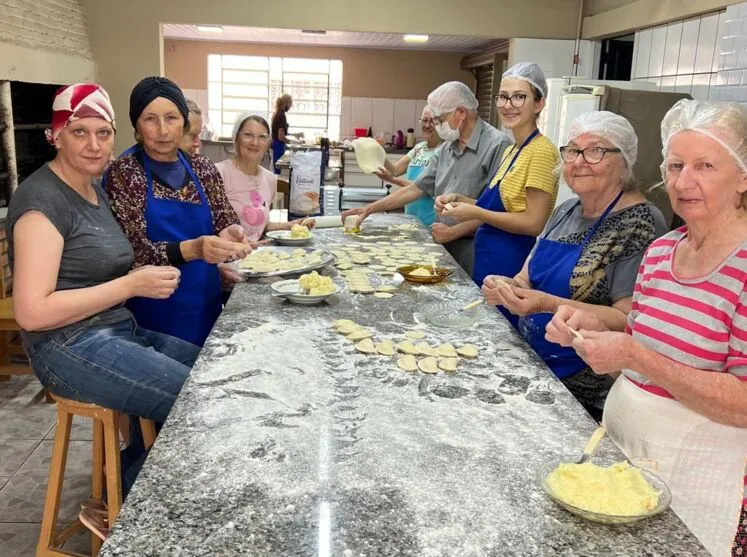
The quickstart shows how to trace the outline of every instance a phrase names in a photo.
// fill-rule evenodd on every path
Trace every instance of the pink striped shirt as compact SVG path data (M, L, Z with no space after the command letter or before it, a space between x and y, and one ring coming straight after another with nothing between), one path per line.
M687 234L687 227L682 227L653 242L645 254L639 270L626 330L637 340L661 354L681 364L706 371L731 373L742 380L747 380L747 293L745 289L747 282L747 241L738 247L708 275L693 279L679 279L672 273L672 261L678 245ZM667 391L641 374L625 369L624 374L638 386L654 394L671 398Z

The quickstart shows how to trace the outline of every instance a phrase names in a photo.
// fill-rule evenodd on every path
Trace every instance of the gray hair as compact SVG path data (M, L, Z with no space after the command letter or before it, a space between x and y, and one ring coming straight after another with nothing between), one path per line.
M201 115L202 113L201 109L199 107L196 102L191 99L187 98L186 103L188 108L188 112L197 115Z

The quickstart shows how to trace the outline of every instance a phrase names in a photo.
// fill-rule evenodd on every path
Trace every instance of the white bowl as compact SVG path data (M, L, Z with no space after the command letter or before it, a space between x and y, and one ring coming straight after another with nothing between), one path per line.
M304 305L310 305L317 304L325 300L331 296L339 292L338 286L334 285L335 291L327 294L313 296L302 293L298 279L293 279L275 282L270 286L273 291L273 296L286 298L293 303Z
M281 245L297 246L309 244L313 238L313 234L306 238L291 238L291 231L286 230L267 231L266 236Z

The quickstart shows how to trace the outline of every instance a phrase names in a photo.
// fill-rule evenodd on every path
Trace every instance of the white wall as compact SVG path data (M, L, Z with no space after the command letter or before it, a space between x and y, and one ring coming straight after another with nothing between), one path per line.
M546 78L558 78L572 75L575 40L553 40L517 38L509 40L509 52L508 63L509 67L519 62L535 62L542 68ZM578 77L592 79L597 77L597 70L594 53L595 41L582 40L580 46Z
M417 99L372 98L361 97L342 97L342 105L340 137L329 137L334 140L352 138L354 134L354 128L371 128L374 135L384 134L387 141L400 129L406 134L408 128L413 128L417 138L421 134L419 121L426 101ZM183 89L185 96L195 101L203 112L203 121L207 122L208 94L206 89ZM293 126L292 111L289 115L289 123Z
M44 83L63 84L95 80L95 64L81 0L0 0L0 79Z
M400 130L406 135L408 127L413 129L417 137L421 134L419 120L426 102L425 100L357 97L342 97L341 133L341 139L353 137L355 128L371 128L375 137L382 133L388 142L391 136Z
M632 72L632 79L636 81L649 81L655 83L661 91L689 93L696 99L705 101L712 97L712 91L715 86L719 57L719 39L725 14L717 12L700 17L686 20L637 31L635 37Z
M717 55L718 67L716 86L712 90L711 98L715 100L736 101L747 105L747 1L740 4L729 6L721 19L719 30L720 43Z

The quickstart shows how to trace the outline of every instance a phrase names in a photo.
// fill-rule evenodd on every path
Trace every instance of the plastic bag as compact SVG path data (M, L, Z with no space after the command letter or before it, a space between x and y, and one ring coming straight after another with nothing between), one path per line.
M321 165L322 155L321 151L311 151L309 152L297 152L292 155L291 160L292 172L290 189L289 212L293 214L310 215L320 214Z

